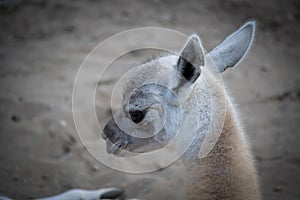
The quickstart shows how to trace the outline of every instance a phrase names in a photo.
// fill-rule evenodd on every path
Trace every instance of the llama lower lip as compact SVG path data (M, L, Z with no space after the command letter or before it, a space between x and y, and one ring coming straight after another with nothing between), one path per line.
M107 153L112 154L117 154L121 149L122 143L120 142L113 143L109 141L107 141L106 148Z

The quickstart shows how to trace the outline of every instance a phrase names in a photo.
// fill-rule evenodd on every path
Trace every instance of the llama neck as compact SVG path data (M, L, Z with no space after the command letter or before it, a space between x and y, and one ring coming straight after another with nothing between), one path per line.
M201 136L193 143L192 150L188 150L183 156L186 175L186 193L187 199L260 199L260 198L255 169L251 153L236 119L234 113L233 109L229 102L226 102L226 111L224 125L217 142L213 148L206 157L200 159L194 145L198 144L198 151L203 140Z
M234 109L229 99L224 90L210 74L203 69L202 74L209 89L211 102L207 102L207 94L201 90L204 84L200 82L193 92L196 96L192 96L190 99L194 98L194 102L198 101L193 109L200 108L192 114L195 118L187 119L187 121L195 121L196 116L202 115L197 120L204 125L190 134L195 134L194 140L182 157L186 175L185 181L186 191L186 199L249 199L254 200L260 199L260 194L258 186L256 172L250 149L235 114ZM199 152L205 144L205 135L217 135L216 143L212 147L207 153L205 157L199 157ZM189 134L193 126L188 127L190 128L185 127L183 134ZM216 125L214 129L206 128L208 124ZM211 110L210 114L206 112L202 110ZM190 107L185 110L191 110ZM207 118L211 120L207 122Z

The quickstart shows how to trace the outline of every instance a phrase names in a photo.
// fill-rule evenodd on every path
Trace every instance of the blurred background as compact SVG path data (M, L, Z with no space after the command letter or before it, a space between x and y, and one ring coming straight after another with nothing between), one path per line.
M182 187L182 167L179 161L167 168L156 172L138 175L119 172L102 165L89 154L80 142L74 127L72 115L71 101L73 84L76 73L85 56L100 42L112 35L132 28L154 26L174 29L187 34L198 33L207 51L211 49L246 21L254 18L258 24L255 41L248 55L237 68L226 71L223 76L226 83L239 108L257 163L263 197L267 199L300 199L300 155L299 151L300 131L300 76L299 72L300 0L267 0L263 1L239 0L161 1L163 0L147 1L129 0L103 1L15 0L0 0L0 178L0 194L19 199L28 199L52 195L74 188L94 189L109 186L117 186L126 190L127 197L147 199L174 199L180 195ZM110 115L109 95L106 101L97 102L97 107L101 110L99 118L107 119ZM132 54L127 64L141 58L141 54ZM109 86L113 83L108 79L105 83ZM115 44L111 49L117 49L119 44ZM104 96L108 94L102 91ZM90 130L94 130L91 124Z

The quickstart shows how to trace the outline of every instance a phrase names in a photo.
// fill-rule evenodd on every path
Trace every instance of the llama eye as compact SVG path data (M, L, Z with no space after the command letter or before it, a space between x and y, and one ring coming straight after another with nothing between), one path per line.
M145 115L145 113L141 111L130 111L129 113L131 118L134 123L138 123L142 121L144 119Z

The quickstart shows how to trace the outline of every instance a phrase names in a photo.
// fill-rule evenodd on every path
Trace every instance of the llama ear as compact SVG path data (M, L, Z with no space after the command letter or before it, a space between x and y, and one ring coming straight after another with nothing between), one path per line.
M228 68L236 66L244 57L247 53L253 41L255 30L255 21L250 21L246 23L240 28L229 36L220 44L207 54L207 57L210 57L214 63L215 63L218 68L219 72L223 72L224 71Z
M205 61L204 52L201 42L199 38L196 34L192 34L188 39L185 45L181 50L179 58L177 62L177 68L178 72L180 72L182 76L183 81L193 83L196 81L199 76L201 72L200 66L204 66Z

